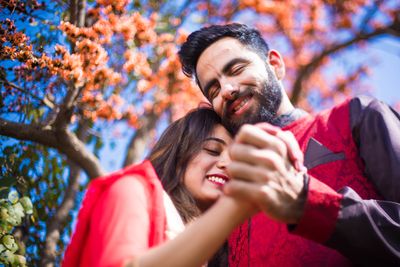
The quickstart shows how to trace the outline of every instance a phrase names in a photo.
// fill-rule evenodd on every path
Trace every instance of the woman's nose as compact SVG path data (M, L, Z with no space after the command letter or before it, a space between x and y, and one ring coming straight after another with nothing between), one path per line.
M216 166L221 169L225 169L227 166L228 165L230 164L231 160L229 156L228 150L226 148L221 154Z

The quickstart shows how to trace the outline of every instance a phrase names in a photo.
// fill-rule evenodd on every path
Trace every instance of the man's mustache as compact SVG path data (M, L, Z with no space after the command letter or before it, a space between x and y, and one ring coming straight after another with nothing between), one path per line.
M239 98L246 96L252 93L253 90L251 88L247 88L241 92L238 91L234 92L232 99L226 101L225 105L222 111L222 118L229 118L230 116L231 105L232 105L234 101L235 101Z

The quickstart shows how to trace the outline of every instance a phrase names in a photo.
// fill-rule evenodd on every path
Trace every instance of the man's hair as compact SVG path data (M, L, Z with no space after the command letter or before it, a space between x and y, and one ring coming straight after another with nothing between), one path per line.
M189 77L195 76L197 81L196 72L196 67L198 59L205 49L215 42L225 37L230 37L234 38L251 50L257 53L261 58L265 58L269 50L268 45L257 30L249 27L243 24L236 23L221 25L214 25L203 28L190 34L178 53L182 66L183 73Z

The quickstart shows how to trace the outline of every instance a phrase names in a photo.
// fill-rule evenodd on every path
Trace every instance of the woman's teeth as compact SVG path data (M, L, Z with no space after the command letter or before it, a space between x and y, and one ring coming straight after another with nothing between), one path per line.
M206 178L208 179L208 180L212 182L220 183L221 184L226 184L224 183L227 181L222 178L215 176L211 176Z

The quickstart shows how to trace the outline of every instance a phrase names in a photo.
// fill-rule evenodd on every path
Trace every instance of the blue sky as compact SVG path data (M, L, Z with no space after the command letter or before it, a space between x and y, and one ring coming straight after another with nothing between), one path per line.
M383 100L389 104L393 105L400 100L400 95L399 91L400 83L400 38L395 39L393 38L384 38L386 39L381 39L375 42L367 48L367 52L372 56L377 59L378 63L372 65L372 70L373 72L370 78L371 84L375 89L374 95L379 99Z

